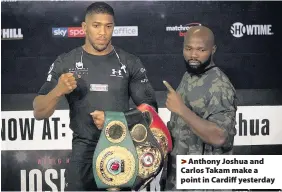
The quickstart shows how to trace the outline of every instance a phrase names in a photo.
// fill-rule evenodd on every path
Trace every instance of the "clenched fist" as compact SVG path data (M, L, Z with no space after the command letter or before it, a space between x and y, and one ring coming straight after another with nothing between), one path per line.
M58 81L58 83L56 87L60 95L63 95L71 93L77 86L77 82L73 74L74 73L66 73L61 75Z
M105 115L103 111L94 110L96 111L93 112L89 114L91 115L95 125L96 125L99 130L100 130L102 129L104 125L104 121Z

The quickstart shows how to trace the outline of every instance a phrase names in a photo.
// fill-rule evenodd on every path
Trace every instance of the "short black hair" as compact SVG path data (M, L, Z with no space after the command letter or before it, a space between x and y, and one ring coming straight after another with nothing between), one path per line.
M112 15L114 18L114 11L112 7L108 4L104 2L97 2L93 3L87 7L85 17L88 15L95 13L99 14L99 13Z

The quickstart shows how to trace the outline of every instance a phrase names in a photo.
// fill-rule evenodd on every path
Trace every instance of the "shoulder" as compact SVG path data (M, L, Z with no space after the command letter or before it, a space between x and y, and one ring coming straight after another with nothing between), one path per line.
M137 56L131 53L126 51L123 49L116 46L114 47L117 53L121 59L129 65L133 65L137 63L141 63L141 59Z
M138 76L138 77L146 75L146 70L140 58L137 56L124 50L120 48L115 46L116 47L114 47L116 51L120 58L121 62L125 65L128 70L130 75L133 76Z
M238 100L235 89L231 82L227 76L220 68L216 67L210 71L210 76L212 77L211 81L210 86L207 91L207 95L208 103L209 107L208 108L209 112L214 114L219 111L226 111L225 116L232 115L232 116L237 113L236 112L238 104Z
M208 72L206 75L205 81L206 87L206 94L207 98L219 98L223 99L224 98L231 101L236 99L236 91L233 85L227 76L220 68L216 67L215 67L208 71Z
M186 70L182 76L181 81L182 82L188 83L189 78L191 78L191 76Z
M77 47L67 52L62 53L56 58L62 61L66 61L73 60L79 55L81 55L82 51L82 48L81 47Z
M82 49L79 47L78 47L66 52L62 53L56 57L55 62L54 60L50 68L50 72L51 70L51 68L58 72L61 72L68 68L72 68L74 64L74 63L79 61ZM78 59L75 58L79 57L78 58Z
M185 89L187 88L184 88L188 86L185 86L189 84L189 80L190 74L186 71L185 71L180 80L180 82L177 89L179 92L181 90L185 92Z
M56 57L56 58L51 65L49 69L48 74L52 72L50 71L53 71L57 73L62 73L67 68L71 68L75 61L76 56L79 52L79 47L76 48L71 50L67 52L62 53Z
M122 56L126 59L132 60L137 59L138 59L140 58L135 55L129 52L124 50L125 49L119 48L121 47L114 46L114 47L118 54Z
M213 67L207 74L207 78L206 78L209 83L210 81L210 85L211 87L220 88L231 89L235 91L235 89L232 83L228 77L220 68L216 67Z

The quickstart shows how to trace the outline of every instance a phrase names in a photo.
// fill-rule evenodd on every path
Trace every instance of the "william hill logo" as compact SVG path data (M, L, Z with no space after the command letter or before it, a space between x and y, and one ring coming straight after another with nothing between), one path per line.
M18 40L23 39L23 35L21 29L22 28L12 28L8 29L1 29L1 40Z

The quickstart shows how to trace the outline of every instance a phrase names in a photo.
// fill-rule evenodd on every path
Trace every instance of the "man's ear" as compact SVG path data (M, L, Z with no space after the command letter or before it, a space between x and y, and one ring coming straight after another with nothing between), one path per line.
M216 52L217 46L215 44L212 49L212 55Z
M87 26L86 28L86 22L82 22L82 28L85 34L86 34L86 33L87 29L86 31Z

